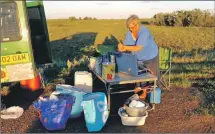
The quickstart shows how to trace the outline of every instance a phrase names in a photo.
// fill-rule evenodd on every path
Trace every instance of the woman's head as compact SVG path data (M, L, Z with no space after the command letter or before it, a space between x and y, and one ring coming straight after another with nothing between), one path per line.
M137 15L132 15L127 19L126 24L127 28L132 32L137 32L139 28L140 25L139 18Z

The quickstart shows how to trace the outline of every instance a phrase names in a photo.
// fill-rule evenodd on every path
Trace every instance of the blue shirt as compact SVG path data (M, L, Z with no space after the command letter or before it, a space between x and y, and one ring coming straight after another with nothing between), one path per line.
M128 31L126 35L126 37L123 43L124 45L131 46L140 45L144 47L139 51L134 52L137 56L138 61L144 61L149 60L155 58L158 54L158 47L155 42L153 37L149 30L145 27L144 26L140 26L140 28L138 32L136 41L133 39L131 31Z

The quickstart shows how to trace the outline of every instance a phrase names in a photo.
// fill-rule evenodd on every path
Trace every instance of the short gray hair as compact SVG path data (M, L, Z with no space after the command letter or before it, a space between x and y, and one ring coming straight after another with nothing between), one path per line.
M137 15L133 14L127 19L126 24L127 27L132 23L135 21L138 23L136 24L140 24L139 19L139 17Z

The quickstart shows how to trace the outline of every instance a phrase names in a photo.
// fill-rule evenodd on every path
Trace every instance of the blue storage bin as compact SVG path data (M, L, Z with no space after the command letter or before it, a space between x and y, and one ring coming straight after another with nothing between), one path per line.
M160 88L156 88L156 90L151 92L150 93L150 103L154 103L157 104L161 103L161 89ZM155 95L155 99L154 97Z
M56 91L60 92L62 94L70 94L74 96L75 98L75 102L71 111L70 118L75 118L80 117L83 111L83 106L82 108L81 103L83 99L83 97L86 93L84 92L80 89L70 85L63 84L60 84L56 85Z
M46 129L49 130L60 130L65 129L66 125L72 109L72 105L74 104L74 98L73 96L68 94L66 95L59 94L56 99L45 98L45 100L39 100L33 103L35 108L38 112L39 117L41 122Z
M142 70L139 70L137 60L137 55L132 53L116 52L114 54L116 58L116 61L118 72L123 72L129 74L133 76L137 76L142 75L142 74L138 72Z
M82 104L84 111L84 113L86 124L88 131L88 132L92 132L99 131L102 129L106 122L108 118L109 113L108 110L106 95L104 93L100 92L96 92L94 93L86 94L84 97Z

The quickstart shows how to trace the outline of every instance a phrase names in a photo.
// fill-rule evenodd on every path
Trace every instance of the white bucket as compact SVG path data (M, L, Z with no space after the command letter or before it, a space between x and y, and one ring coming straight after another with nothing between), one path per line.
M148 116L148 112L146 112L146 115L141 117L133 117L129 116L131 117L127 116L122 116L121 111L121 110L125 108L122 107L120 109L119 107L118 113L121 118L122 124L126 126L141 126L145 124L145 121Z
M93 83L92 74L86 71L76 71L75 74L75 81L74 86L83 90L83 92L88 93L92 93L92 89Z

